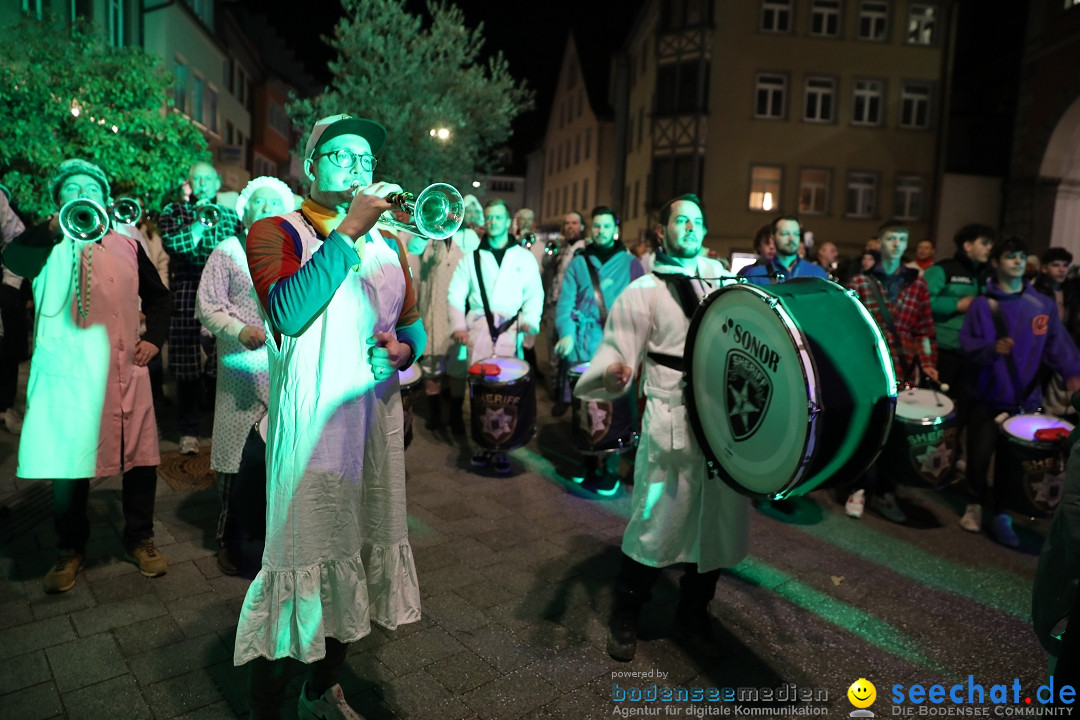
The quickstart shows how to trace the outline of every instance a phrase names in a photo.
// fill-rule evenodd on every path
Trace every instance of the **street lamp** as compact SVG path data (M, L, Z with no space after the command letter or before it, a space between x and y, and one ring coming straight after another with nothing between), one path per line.
M448 140L450 133L449 129L443 127L436 129L434 128L429 131L429 135L438 139L444 141Z

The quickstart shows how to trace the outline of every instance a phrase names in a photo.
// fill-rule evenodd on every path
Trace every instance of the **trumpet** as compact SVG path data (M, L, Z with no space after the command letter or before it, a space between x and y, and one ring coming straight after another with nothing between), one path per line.
M134 198L128 197L121 197L114 202L110 208L112 217L116 224L123 225L137 225L142 215L142 210L140 205Z
M413 217L413 224L405 223L385 215L380 219L380 223L401 229L421 237L438 240L449 238L460 229L464 219L464 200L459 191L451 185L443 183L428 185L418 196L407 192L392 193L384 198L389 202ZM360 188L359 184L354 184L349 190L355 194Z
M545 246L545 255L552 256L557 256L560 251L560 245L557 239L552 239L547 242Z
M534 232L530 231L526 231L521 234L520 244L527 249L531 249L536 241L536 236Z
M214 227L220 221L221 215L221 210L218 205L210 204L199 205L195 214L196 220L208 229Z
M111 226L110 217L103 206L92 200L84 198L77 198L66 203L60 210L58 217L60 228L64 234L74 240L86 242L95 242L101 240L108 232Z

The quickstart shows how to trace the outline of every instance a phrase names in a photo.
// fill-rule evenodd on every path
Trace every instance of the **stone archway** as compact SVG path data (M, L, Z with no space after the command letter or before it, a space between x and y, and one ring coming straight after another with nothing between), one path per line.
M1080 96L1071 103L1058 121L1051 134L1039 170L1039 181L1042 191L1045 209L1051 213L1049 228L1049 245L1064 247L1074 254L1074 258L1080 258Z

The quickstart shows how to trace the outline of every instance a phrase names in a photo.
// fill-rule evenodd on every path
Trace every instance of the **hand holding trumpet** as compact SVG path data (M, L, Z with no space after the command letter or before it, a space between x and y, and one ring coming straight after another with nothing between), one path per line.
M393 183L378 182L363 188L354 185L349 191L355 193L350 201L346 215L337 229L339 233L354 241L360 240L376 223L384 212L395 206L385 199L387 195L402 191L401 187Z

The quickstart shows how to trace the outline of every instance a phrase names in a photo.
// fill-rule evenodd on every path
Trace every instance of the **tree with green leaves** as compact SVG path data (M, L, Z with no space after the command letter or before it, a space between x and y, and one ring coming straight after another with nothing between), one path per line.
M210 159L205 139L190 119L170 109L173 78L158 59L139 48L109 46L93 26L80 22L64 28L51 20L26 19L5 29L0 47L0 125L4 130L4 142L0 144L0 182L12 191L13 201L27 214L39 220L56 211L47 184L64 158L80 157L100 165L109 176L114 198L126 193L144 197L151 208L161 208L176 192L193 162Z
M322 117L344 113L371 118L385 124L390 134L380 156L375 178L390 180L415 193L434 181L449 182L498 170L496 151L510 138L513 118L532 107L533 95L523 82L515 81L501 52L485 62L479 61L484 42L482 23L474 29L466 28L461 10L440 0L428 0L426 17L407 12L405 0L342 0L344 14L331 36L323 38L338 55L330 65L333 76L331 86L313 99L295 100L286 108L295 122L307 131ZM450 131L444 139L431 133L440 129ZM297 153L302 153L306 136L301 139Z

